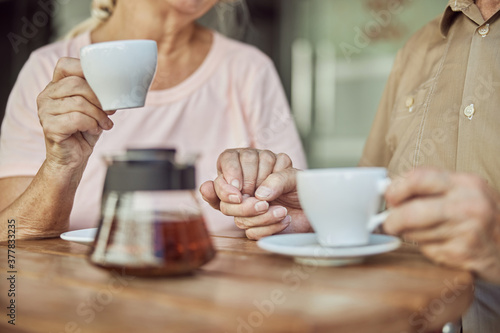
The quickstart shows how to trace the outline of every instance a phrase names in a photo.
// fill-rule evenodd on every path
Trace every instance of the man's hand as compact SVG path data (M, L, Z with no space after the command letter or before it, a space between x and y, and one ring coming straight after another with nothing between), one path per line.
M235 224L246 232L247 237L251 239L257 239L281 232L308 232L312 230L300 206L296 189L296 174L297 170L292 167L292 162L286 154L275 154L267 150L245 149L233 149L224 151L220 156L217 163L218 177L213 181L209 181L201 185L200 191L205 201L226 215L235 217Z
M391 213L384 225L385 231L419 243L422 253L435 262L475 272L479 277L489 282L500 284L500 195L489 187L485 181L476 176L469 174L453 173L429 169L418 169L406 176L393 182L386 194L387 203L391 207Z

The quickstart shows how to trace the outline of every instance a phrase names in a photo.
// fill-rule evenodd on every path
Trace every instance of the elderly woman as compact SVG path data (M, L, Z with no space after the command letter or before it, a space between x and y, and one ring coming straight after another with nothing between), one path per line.
M1 132L0 153L0 218L0 240L7 239L7 219L17 220L17 238L55 237L66 230L96 226L99 216L100 197L106 169L101 157L110 152L129 148L174 147L181 151L198 152L200 156L197 166L199 182L216 177L213 172L219 154L228 147L249 146L286 152L303 168L305 161L300 142L279 80L271 61L257 49L229 39L215 32L198 25L195 21L217 4L218 0L93 0L93 18L77 28L74 38L58 42L35 51L25 65L11 94ZM98 100L84 78L78 57L80 48L91 43L125 39L152 39L158 43L158 70L144 109L119 111L115 114L103 112ZM228 221L219 213L212 213L207 205L205 214L210 230L235 228L232 218Z

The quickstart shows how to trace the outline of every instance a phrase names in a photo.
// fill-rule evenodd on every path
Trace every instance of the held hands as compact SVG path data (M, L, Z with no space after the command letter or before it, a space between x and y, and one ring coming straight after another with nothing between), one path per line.
M500 284L500 196L477 176L429 169L417 169L406 177L396 180L389 188L386 195L388 205L392 207L391 212L384 225L385 232L402 236L408 240L413 240L419 243L422 253L435 262L475 272L479 277L489 282Z
M422 253L435 262L475 272L480 278L492 283L500 284L500 195L477 176L429 169L417 169L405 177L393 181L386 194L387 203L391 208L391 213L384 224L385 231L419 243ZM235 222L238 227L245 230L248 238L257 239L280 232L308 232L312 230L300 206L296 189L296 172L288 156L283 154L276 155L269 151L262 151L251 149L226 150L218 159L218 177L214 182L210 181L203 184L200 189L203 197L211 206L230 216L235 216Z
M257 239L281 232L308 232L312 230L300 206L296 189L296 169L292 168L292 162L286 154L275 154L267 150L245 149L230 149L221 154L217 162L218 176L214 181L209 181L202 184L200 191L205 201L226 215L235 217L235 224L246 232L247 237L251 239Z
M73 168L79 168L85 164L103 130L108 130L113 127L113 123L107 116L115 112L103 112L96 96L86 81L80 64L80 60L72 58L61 58L57 63L52 80L37 98L38 112L39 118L44 131L47 153L47 162L57 167L62 166Z

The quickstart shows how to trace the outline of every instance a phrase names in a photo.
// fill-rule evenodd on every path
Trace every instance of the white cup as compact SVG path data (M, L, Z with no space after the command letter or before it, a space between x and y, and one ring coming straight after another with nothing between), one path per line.
M141 107L145 105L145 100L156 70L157 62L157 45L155 41L149 40L121 40L94 44L83 47L80 51L81 63L85 78L96 95L105 111Z
M385 168L339 168L337 169L319 169L302 171L297 174L297 182L299 198L303 209L317 235L319 243L323 246L336 247L368 245L370 233L387 219L388 211L376 215L383 201L383 196L390 182Z

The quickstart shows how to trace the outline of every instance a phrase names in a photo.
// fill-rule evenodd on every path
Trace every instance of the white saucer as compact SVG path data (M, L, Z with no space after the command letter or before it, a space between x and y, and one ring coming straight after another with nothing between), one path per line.
M76 242L89 245L93 243L97 230L97 228L88 228L90 229L85 229L77 230L66 232L60 235L60 236L63 240Z
M392 236L372 234L367 245L351 247L324 247L319 245L315 233L305 233L301 234L292 234L276 235L264 238L257 242L258 246L266 250L271 252L294 257L295 261L302 264L325 266L341 266L360 263L368 256L375 255L388 252L396 249L400 246L401 242L398 238Z

